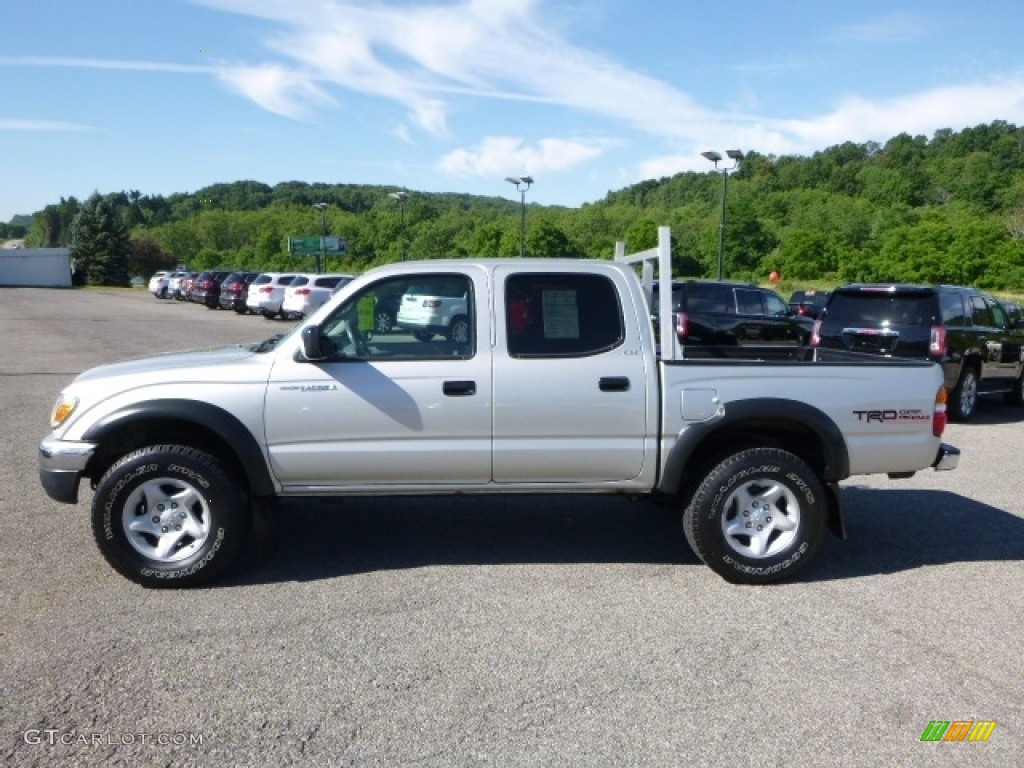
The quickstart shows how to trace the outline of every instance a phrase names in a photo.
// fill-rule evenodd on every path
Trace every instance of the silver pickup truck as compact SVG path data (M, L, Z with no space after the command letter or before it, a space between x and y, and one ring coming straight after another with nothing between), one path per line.
M54 500L76 504L82 477L93 485L92 527L101 552L119 573L145 586L191 586L207 581L228 567L272 500L283 498L384 494L608 493L660 495L678 505L686 538L700 559L730 582L760 584L795 575L814 557L828 528L842 536L839 481L856 474L883 473L902 478L924 468L953 469L960 453L939 439L946 423L941 369L930 362L856 358L847 353L805 350L790 360L768 347L745 351L752 359L704 354L690 360L665 322L656 341L648 299L656 260L660 279L668 279L667 231L658 250L613 261L523 259L405 262L366 272L288 334L256 344L161 355L99 367L81 374L59 395L40 453L41 484Z

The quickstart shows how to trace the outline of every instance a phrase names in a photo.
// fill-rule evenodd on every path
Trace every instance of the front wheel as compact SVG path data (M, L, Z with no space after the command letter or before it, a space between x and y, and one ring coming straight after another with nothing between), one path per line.
M973 415L977 405L978 389L978 375L975 369L969 365L964 365L959 380L951 395L949 404L951 421L968 422Z
M714 467L700 485L683 514L683 529L690 546L705 564L728 581L739 584L764 584L792 577L806 566L821 546L827 514L827 501L822 483L806 463L792 453L772 448L752 448L733 454Z
M187 446L163 445L145 447L121 458L104 475L97 487L92 506L92 523L94 536L101 552L111 566L128 579L147 587L189 587L204 583L218 575L237 557L246 536L249 521L244 502L229 477L210 455Z

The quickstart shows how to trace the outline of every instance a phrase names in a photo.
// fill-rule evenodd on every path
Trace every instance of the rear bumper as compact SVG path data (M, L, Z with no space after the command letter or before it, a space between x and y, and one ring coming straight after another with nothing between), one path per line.
M935 470L940 471L955 469L958 465L960 454L960 450L954 446L942 442L935 460L932 465Z
M39 472L41 484L49 497L57 501L72 504L77 503L79 483L83 472L96 449L96 443L63 441L48 437L41 442L39 449Z

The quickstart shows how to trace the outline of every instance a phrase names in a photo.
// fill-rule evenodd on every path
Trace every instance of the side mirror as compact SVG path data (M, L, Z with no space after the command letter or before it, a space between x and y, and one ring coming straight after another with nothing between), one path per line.
M301 332L302 346L303 353L306 359L311 361L323 359L325 356L322 351L321 346L321 330L319 325L314 324L304 327Z

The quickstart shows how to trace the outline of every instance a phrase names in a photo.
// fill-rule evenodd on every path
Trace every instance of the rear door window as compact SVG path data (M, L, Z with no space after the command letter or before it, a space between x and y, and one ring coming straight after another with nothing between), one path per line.
M760 291L748 289L736 289L736 297L738 313L742 315L760 316L764 316L765 312L764 306L762 302L762 295Z
M519 358L536 357L582 357L607 351L621 344L625 338L622 310L614 283L604 276L563 273L512 274L505 284L506 328L510 356Z
M970 297L971 308L972 312L971 317L972 325L984 327L993 327L995 324L990 305L985 300L983 296L975 295Z

